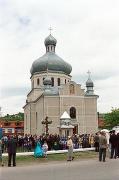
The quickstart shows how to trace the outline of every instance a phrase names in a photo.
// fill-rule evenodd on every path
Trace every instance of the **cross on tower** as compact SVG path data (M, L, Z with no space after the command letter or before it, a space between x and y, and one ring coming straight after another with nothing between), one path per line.
M51 31L54 30L50 27L49 30L51 35Z
M46 135L50 134L48 132L49 128L48 130L48 125L52 123L52 121L48 121L48 116L46 116L45 120L41 121L43 122L41 123L45 125L45 131Z
M88 72L87 72L90 79L90 75L91 73L88 69Z

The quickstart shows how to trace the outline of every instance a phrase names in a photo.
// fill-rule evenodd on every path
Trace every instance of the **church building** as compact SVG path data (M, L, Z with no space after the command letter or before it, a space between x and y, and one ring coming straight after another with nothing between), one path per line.
M97 132L98 128L97 107L97 101L98 95L95 95L93 88L94 85L91 79L90 74L86 82L86 90L82 89L80 84L78 84L72 80L71 72L72 70L72 66L61 58L55 52L57 41L51 34L45 39L44 43L46 48L46 52L44 55L33 62L30 72L31 72L31 91L28 93L25 106L24 107L24 134L35 134L40 135L48 132L54 134L54 133L61 134L62 128L65 128L66 132L65 136L72 133L77 134L88 133L92 133ZM66 127L63 125L62 127L62 118L63 112L68 118L68 124L70 121L70 125ZM73 129L69 133L70 129L69 126ZM47 121L45 124L46 119Z

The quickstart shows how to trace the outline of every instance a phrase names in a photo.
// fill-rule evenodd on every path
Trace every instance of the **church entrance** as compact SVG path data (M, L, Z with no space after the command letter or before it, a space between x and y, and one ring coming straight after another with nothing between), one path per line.
M78 134L78 125L75 125L73 129L73 134Z
M68 137L70 135L69 130L65 130L65 137Z

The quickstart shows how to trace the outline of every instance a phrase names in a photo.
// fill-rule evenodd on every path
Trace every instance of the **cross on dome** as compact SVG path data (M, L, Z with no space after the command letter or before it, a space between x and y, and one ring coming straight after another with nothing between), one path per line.
M53 30L51 27L51 25L49 29L48 29L50 32L51 35L51 31Z
M87 72L90 79L90 75L91 73L88 69L88 72Z

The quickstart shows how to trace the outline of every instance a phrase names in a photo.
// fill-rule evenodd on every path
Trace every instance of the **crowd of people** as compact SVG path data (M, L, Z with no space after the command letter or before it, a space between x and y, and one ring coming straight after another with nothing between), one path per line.
M37 157L44 156L42 157L47 157L47 151L54 150L61 150L70 149L70 152L68 158L69 160L73 159L72 155L70 154L73 154L73 149L76 148L82 148L93 147L94 145L94 135L87 134L77 135L76 134L71 137L70 138L70 142L73 142L71 143L69 143L69 136L68 137L62 136L60 136L56 134L43 135L39 136L35 135L34 136L25 134L27 135L24 136L18 135L19 136L15 135L4 136L2 137L0 146L1 150L0 153L1 151L0 158L1 156L2 157L2 153L8 152L8 165L10 168L11 164L11 160L13 160L13 166L16 166L16 151L19 152L27 152L34 151L34 156ZM1 158L1 162L2 162L2 158ZM69 144L70 144L72 145L70 146Z
M2 163L2 153L7 152L8 152L8 166L11 166L11 159L13 159L13 166L16 166L16 151L19 152L25 152L34 151L36 157L42 155L47 158L47 151L54 150L63 150L68 149L68 159L66 160L70 161L73 160L73 149L95 147L95 151L100 153L99 154L99 161L101 161L105 162L106 156L106 150L107 148L110 152L110 159L119 157L119 134L115 134L115 131L111 131L110 133L106 133L102 131L103 132L98 132L95 134L85 134L79 135L75 134L71 136L66 137L64 136L59 136L58 134L40 135L42 136L33 135L35 136L30 135L20 136L22 135L7 136L3 136L1 140L0 141L0 160Z
M17 135L19 136L14 136L17 142L17 150L20 152L26 152L33 151L35 147L37 142L40 141L41 147L44 143L44 141L46 141L48 145L48 150L62 150L67 149L67 138L69 138L64 136L60 136L57 134L50 134L46 136L47 135L36 136L35 134L34 136L27 134L25 136ZM83 148L94 147L94 139L95 135L86 134L78 135L76 134L72 136L73 146L73 148L77 149L78 148ZM11 136L3 136L2 139L2 150L3 152L7 152L7 147L8 141L10 137Z
M48 145L48 150L63 150L68 148L67 145L67 138L69 137L61 136L57 135L59 134L55 134L43 135L39 136L35 135L33 136L29 134L28 135L26 134L25 136L17 135L19 136L15 135L15 136L17 143L17 151L20 152L26 152L33 151L37 142L40 141L41 147L44 143L44 141L46 141ZM74 149L83 148L94 147L94 135L92 134L86 134L78 135L76 134L72 136L73 146ZM11 136L3 136L2 139L2 150L3 152L7 152L7 147L8 141L10 137Z
M119 133L116 133L115 130L113 130L109 132L110 133L103 131L102 131L98 133L96 133L95 138L95 151L99 152L99 161L101 161L105 162L106 156L106 154L107 150L110 158L111 159L115 158L113 159L119 158Z

